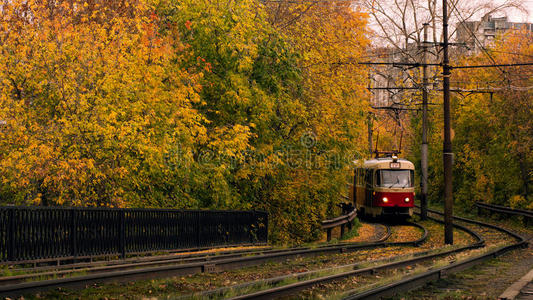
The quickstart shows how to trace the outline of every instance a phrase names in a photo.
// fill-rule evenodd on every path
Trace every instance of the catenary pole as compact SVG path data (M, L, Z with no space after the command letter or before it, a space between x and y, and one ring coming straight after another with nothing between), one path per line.
M427 220L427 193L428 189L427 185L428 173L428 144L427 140L428 122L428 86L427 53L427 35L428 23L423 23L423 38L424 36L423 45L423 70L422 103L422 133L421 156L421 216L422 220Z
M444 130L443 153L444 181L444 198L445 202L444 213L444 220L445 224L444 233L445 244L453 244L453 225L452 221L453 213L453 195L452 178L453 158L451 138L450 101L450 72L448 48L448 13L447 0L443 0L443 66L443 90Z
M368 133L368 150L370 154L371 156L373 151L372 142L372 136L373 132L372 125L372 113L368 113L367 119L367 123L368 129L367 127Z

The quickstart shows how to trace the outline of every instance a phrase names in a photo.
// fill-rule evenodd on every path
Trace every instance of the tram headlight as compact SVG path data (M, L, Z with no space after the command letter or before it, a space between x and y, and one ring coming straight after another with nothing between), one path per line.
M406 197L408 198L404 198L406 199L404 200L406 203L410 202L410 198Z
M386 203L389 201L387 197L383 197L382 200L385 204Z

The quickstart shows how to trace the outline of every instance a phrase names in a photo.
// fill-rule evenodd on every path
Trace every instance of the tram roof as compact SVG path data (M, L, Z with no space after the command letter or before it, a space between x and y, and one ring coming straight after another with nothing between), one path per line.
M394 161L391 157L387 157L385 158L376 158L368 160L356 160L353 162L355 166L360 167L366 168L383 169L390 169L390 163ZM400 169L409 169L414 170L414 164L411 162L405 159L397 159L397 162L400 162Z

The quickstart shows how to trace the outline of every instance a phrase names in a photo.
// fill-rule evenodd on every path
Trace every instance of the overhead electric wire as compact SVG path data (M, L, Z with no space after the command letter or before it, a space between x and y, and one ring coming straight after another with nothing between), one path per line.
M357 2L354 0L259 0L262 2L266 2L285 3L325 3L348 2Z
M503 64L483 65L476 65L454 66L450 66L451 69L456 69L475 68L482 68L499 67L497 68L504 67L511 67L524 66L528 66L533 65L533 62L530 62L526 63L519 63L507 64Z
M530 55L518 53L513 52L503 51L492 49L489 51L495 52L514 55L520 56L529 57L533 58L533 55Z

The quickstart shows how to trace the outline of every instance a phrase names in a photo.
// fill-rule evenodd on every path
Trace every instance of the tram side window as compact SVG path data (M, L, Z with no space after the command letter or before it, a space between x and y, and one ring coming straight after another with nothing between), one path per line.
M373 179L372 181L373 170L371 169L366 169L365 179L367 187L368 186L372 186L373 182L372 184Z

